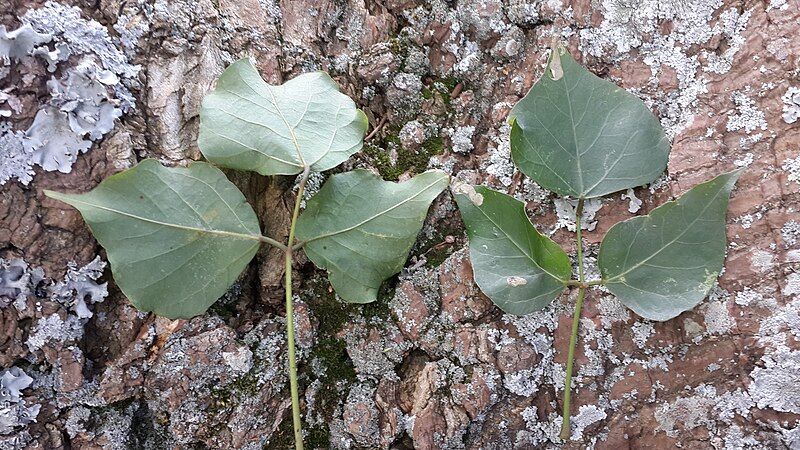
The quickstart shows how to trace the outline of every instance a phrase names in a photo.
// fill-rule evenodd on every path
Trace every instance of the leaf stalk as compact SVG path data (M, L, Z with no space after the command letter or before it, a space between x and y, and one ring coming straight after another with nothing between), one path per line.
M585 288L589 288L593 286L597 286L605 284L605 280L592 280L584 282L577 280L569 280L564 283L568 286L572 287Z
M284 251L288 250L287 249L287 246L280 242L274 239L262 235L258 237L261 243L265 243L273 246Z
M579 290L574 311L567 361L564 391L562 424L560 437L565 441L569 441L571 433L570 424L571 388L572 375L574 362L574 355L577 342L581 312L587 288L590 284L585 281L583 258L582 239L581 220L584 204L584 200L580 198L576 210L576 232L578 275L578 283L569 285L579 286ZM601 283L592 281L592 285Z
M285 251L285 281L287 336L289 367L289 374L295 444L296 450L304 450L300 408L295 345L292 284L293 245L296 225L298 217L306 183L310 174L310 166L305 166L300 178L291 221L288 242L284 247Z

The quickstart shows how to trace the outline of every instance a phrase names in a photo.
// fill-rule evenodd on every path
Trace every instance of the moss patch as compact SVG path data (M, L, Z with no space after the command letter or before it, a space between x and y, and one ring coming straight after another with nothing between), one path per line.
M382 145L378 146L369 143L364 146L363 151L370 159L373 166L377 168L380 174L384 179L396 181L404 173L408 172L413 176L426 170L431 157L443 153L444 148L442 137L436 136L428 139L417 149L402 148L398 134L399 130L394 126L390 133L382 141ZM397 154L396 162L392 162L390 154L393 149Z

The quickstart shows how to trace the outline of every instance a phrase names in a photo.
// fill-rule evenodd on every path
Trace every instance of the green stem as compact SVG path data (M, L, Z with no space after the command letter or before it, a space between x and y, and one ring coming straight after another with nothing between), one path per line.
M310 173L310 167L306 166L300 178L289 232L288 243L285 247L285 277L286 311L287 333L289 368L290 389L292 402L292 415L296 450L303 450L303 442L299 395L295 346L292 285L292 272L293 252L292 248L294 239L296 224L307 180Z
M588 285L585 281L583 259L581 219L583 209L584 199L579 199L576 211L576 237L577 245L578 281L579 290L574 312L567 360L565 384L564 388L563 415L561 433L561 437L564 441L568 441L571 435L570 424L571 388L572 375L574 362L574 355L577 342L582 307Z
M564 283L568 286L589 288L589 287L601 285L605 284L605 280L590 280L585 282L581 282L577 280L569 280Z
M262 235L258 237L260 242L269 244L275 247L285 251L287 250L287 246L273 239Z

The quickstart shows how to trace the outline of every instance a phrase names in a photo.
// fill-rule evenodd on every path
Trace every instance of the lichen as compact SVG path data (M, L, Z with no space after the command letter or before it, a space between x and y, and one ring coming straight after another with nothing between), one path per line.
M0 307L6 307L13 302L18 309L23 309L25 300L31 293L31 274L27 263L21 259L15 259L7 260L0 258Z
M748 389L749 394L754 400L759 408L770 408L776 411L800 414L800 352L796 351L781 350L773 354L769 354L762 357L763 367L756 367L750 374L752 381Z
M734 6L718 14L723 0L707 0L671 1L648 0L634 4L610 0L604 0L601 4L603 19L599 26L582 29L578 32L582 51L586 54L614 62L620 61L636 50L641 60L651 68L652 76L648 83L656 87L660 84L658 78L666 66L673 69L677 75L678 85L675 90L659 93L647 101L655 106L659 111L667 136L671 138L693 122L699 96L707 92L708 80L702 76L700 71L719 73L727 72L735 56L743 46L744 40L742 34L749 22L750 11L741 12ZM722 54L702 52L703 60L691 53L692 49L709 42L717 36L725 41L727 45L720 46ZM671 22L670 33L662 33L662 23ZM719 16L716 27L711 24Z
M713 301L705 304L704 319L707 332L711 334L724 334L730 331L736 324L735 319L729 315L728 308L728 301Z
M74 262L68 262L68 270L64 280L48 288L51 298L56 301L66 306L75 313L78 318L83 319L91 318L93 315L88 306L103 301L108 294L107 283L98 284L97 281L102 275L107 264L98 257L79 269Z
M606 419L607 415L602 409L594 405L581 405L578 414L573 417L571 421L571 426L572 430L571 439L574 441L583 441L583 433L586 428L594 423Z
M50 41L53 37L48 33L40 33L33 29L30 24L24 24L17 29L12 31L7 31L6 26L0 24L0 57L5 65L11 64L12 60L17 62L27 56L33 55L35 49L42 44Z
M736 113L729 114L726 126L727 131L736 131L743 130L748 134L758 129L763 130L767 130L767 125L764 112L758 109L754 101L745 94L745 92L738 91L733 93L731 97L736 107Z
M788 172L787 178L789 181L793 181L800 185L800 155L795 158L789 158L783 161L782 169Z
M633 214L637 213L640 210L643 203L642 200L636 197L634 190L631 188L629 188L626 193L621 194L621 199L623 200L628 199L629 201L628 211Z
M781 98L783 103L783 112L782 117L785 122L789 124L795 123L800 117L800 88L790 86Z
M781 231L781 237L784 244L787 248L796 245L800 236L800 222L793 220L789 220L782 226Z
M109 36L107 29L94 20L83 19L79 8L47 1L41 8L28 10L21 18L22 26L13 32L0 31L0 53L7 65L13 62L20 67L35 64L37 56L50 72L62 69L61 79L52 79L46 84L51 98L40 106L31 126L25 131L11 129L8 125L0 126L0 186L13 178L26 185L31 181L33 174L32 165L37 164L47 171L69 172L78 155L89 151L93 141L99 140L113 128L115 120L134 106L134 99L129 88L138 85L136 79L140 67L131 65Z
M32 168L31 161L33 154L33 149L30 145L25 145L25 134L20 131L16 131L11 129L10 125L4 123L0 125L0 185L4 184L11 179L15 178L24 185L28 185L33 178L34 172Z
M563 227L570 231L576 231L576 220L578 200L557 198L553 200L558 219L554 228L557 229ZM597 224L595 217L598 211L602 208L603 204L600 199L589 199L585 201L582 213L581 222L581 228L589 231L593 231Z
M472 138L475 131L475 126L463 126L457 128L452 132L451 137L452 148L454 152L464 154L466 154L472 151L474 147L472 142Z
M37 404L28 406L26 400L22 398L22 390L30 386L34 380L21 369L17 367L12 367L0 372L0 435L5 435L11 433L32 422L35 422L40 410L41 405Z

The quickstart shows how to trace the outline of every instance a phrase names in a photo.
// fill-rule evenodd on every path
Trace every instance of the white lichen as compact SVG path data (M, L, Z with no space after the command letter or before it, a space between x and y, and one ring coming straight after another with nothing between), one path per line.
M29 387L34 380L21 369L17 367L12 367L0 372L0 435L4 435L9 434L30 423L35 422L40 410L41 405L37 404L28 407L26 400L23 399L21 391Z
M47 84L51 99L40 106L32 124L26 131L14 130L7 126L0 126L0 185L13 178L24 184L30 183L33 174L32 166L38 163L44 170L68 173L79 154L89 151L93 141L100 139L114 127L115 120L135 105L129 86L136 85L139 68L128 63L125 55L118 49L105 28L96 21L83 19L81 9L47 1L42 7L29 9L20 19L23 26L12 32L0 31L0 56L4 57L6 64L32 65L38 56L51 72L62 69L61 79L51 79Z
M623 200L628 199L629 201L628 211L633 214L637 213L641 209L642 203L643 203L641 199L637 198L633 189L629 188L626 193L621 194L621 199Z
M728 301L713 301L705 304L704 319L706 330L709 334L716 335L724 334L728 332L736 325L736 321L731 317L728 311Z
M800 155L795 158L789 158L783 161L782 168L788 172L787 180L793 181L800 184Z
M98 284L97 281L102 275L107 264L98 257L79 269L74 262L68 263L68 270L64 280L53 285L48 288L51 299L65 305L80 319L89 319L94 315L89 308L90 304L101 302L108 296L107 283Z
M736 112L729 114L726 126L727 131L736 131L743 130L748 134L758 129L762 130L767 130L767 125L764 112L758 109L754 101L743 92L737 91L732 94L732 99L736 106Z
M749 394L754 400L759 408L770 408L776 411L800 414L800 351L781 351L773 354L768 354L762 357L763 367L756 367L750 374L752 381L748 389Z
M570 231L576 231L576 220L578 200L570 199L557 198L553 200L558 219L553 230L563 227ZM581 220L581 228L589 231L593 231L597 224L595 217L597 213L603 206L601 199L587 199L584 204Z
M452 148L455 153L467 154L467 153L471 152L474 147L472 142L472 138L475 130L475 126L463 126L457 128L453 131L451 136Z
M583 431L589 426L595 423L606 419L607 415L602 409L594 405L581 405L578 414L573 417L571 421L571 426L572 430L571 439L574 441L579 441L583 440Z
M783 103L783 112L782 117L785 122L791 124L796 122L800 116L800 88L790 86L781 98Z
M32 166L33 149L30 145L26 145L25 136L24 132L12 130L10 126L6 124L0 124L0 186L12 179L16 179L24 185L28 185L33 178L34 172Z
M797 244L800 237L800 222L793 220L789 220L782 226L781 231L781 237L784 244L787 248L793 246Z

